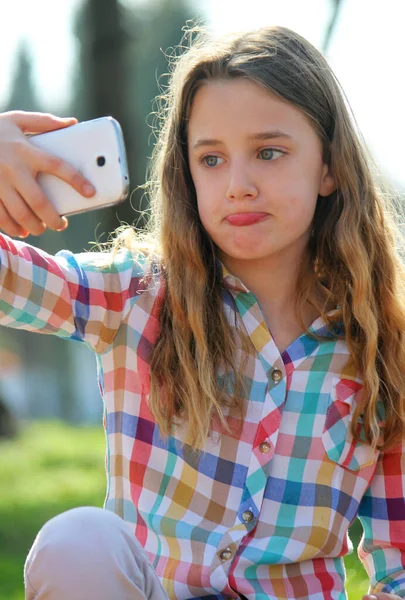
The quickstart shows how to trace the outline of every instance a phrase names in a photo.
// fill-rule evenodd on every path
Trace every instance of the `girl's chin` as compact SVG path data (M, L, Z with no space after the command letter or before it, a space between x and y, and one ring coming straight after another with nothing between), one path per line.
M220 260L223 256L229 258L233 260L248 260L255 261L268 259L272 256L273 252L258 252L257 249L235 248L227 248L222 249L218 247L219 251L218 253Z

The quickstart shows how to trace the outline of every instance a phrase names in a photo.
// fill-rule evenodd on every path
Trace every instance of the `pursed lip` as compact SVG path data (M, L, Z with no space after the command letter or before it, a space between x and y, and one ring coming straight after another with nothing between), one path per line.
M244 226L254 224L266 219L269 215L270 217L269 213L261 212L241 212L237 213L233 213L225 217L225 220L229 222L231 225L240 226Z

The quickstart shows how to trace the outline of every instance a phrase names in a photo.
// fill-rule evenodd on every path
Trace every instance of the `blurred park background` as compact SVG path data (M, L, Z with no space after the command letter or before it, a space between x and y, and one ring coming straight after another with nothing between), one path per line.
M404 4L395 0L216 0L15 0L1 4L0 35L0 110L35 110L77 117L80 121L111 114L121 122L127 147L131 181L131 201L119 207L72 217L69 228L63 233L50 232L28 241L52 253L64 248L77 251L89 248L89 242L102 241L122 222L141 225L140 212L147 207L138 186L144 184L147 161L152 149L153 100L167 80L167 59L181 39L183 26L190 19L205 23L218 32L277 24L294 28L325 53L343 86L380 175L400 197L404 195L403 140L405 129L403 114L404 80L402 76L404 53L402 28ZM105 484L103 456L105 444L102 428L102 405L96 383L94 356L79 344L66 344L60 340L18 331L2 330L0 338L0 600L22 600L22 563L37 531L48 518L71 507L84 504L103 505ZM347 558L349 599L356 600L366 591L365 574L354 554ZM356 546L360 533L357 523L352 528L353 541Z

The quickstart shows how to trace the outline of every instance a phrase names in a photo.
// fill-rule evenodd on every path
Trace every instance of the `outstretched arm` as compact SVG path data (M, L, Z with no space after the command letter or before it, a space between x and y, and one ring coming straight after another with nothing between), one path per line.
M103 352L112 342L129 307L139 296L140 282L144 274L145 262L139 262L126 250L112 256L87 253L75 255L65 250L53 256L21 241L14 240L0 233L0 325L59 335L61 337L84 341L97 352ZM29 143L23 132L43 132L73 124L75 119L60 119L54 116L35 113L12 112L0 115L0 227L9 234L23 236L29 233L39 235L48 227L55 229L65 228L67 222L58 215L36 182L36 175L40 172L47 172L62 178L81 193L89 182L75 169L60 159L51 156Z

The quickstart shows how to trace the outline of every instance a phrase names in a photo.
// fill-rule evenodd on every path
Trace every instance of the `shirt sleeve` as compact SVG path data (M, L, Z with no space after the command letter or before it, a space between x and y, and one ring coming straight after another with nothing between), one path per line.
M104 352L112 342L130 306L143 291L143 283L147 260L143 257L135 257L127 250L120 251L113 256L106 253L88 253L74 254L64 250L54 256L27 244L0 234L0 325L55 335L65 338L83 341L98 353Z
M358 549L359 556L363 563L370 578L370 593L382 592L395 594L405 598L405 451L405 445L400 445L380 455L374 477L360 505L358 515L363 527L364 534Z

